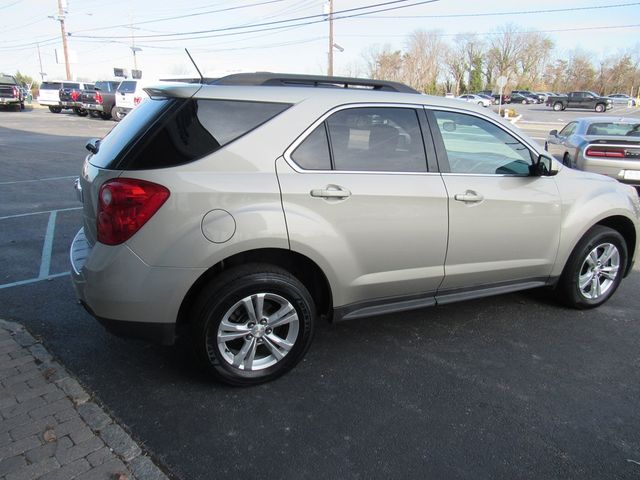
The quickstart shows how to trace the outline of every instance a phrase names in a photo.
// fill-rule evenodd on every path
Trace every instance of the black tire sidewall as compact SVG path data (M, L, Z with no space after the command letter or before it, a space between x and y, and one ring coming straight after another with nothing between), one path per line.
M572 253L561 278L560 283L562 299L569 306L581 309L594 308L606 302L615 292L621 283L627 263L628 255L627 246L622 236L616 231L607 227L596 226L589 231L578 244ZM577 280L584 261L588 253L592 251L595 247L604 243L613 243L620 253L620 268L612 286L604 295L594 300L585 298L580 292Z
M312 298L304 286L293 277L271 272L257 272L237 278L219 289L215 288L207 289L208 297L201 305L196 319L194 337L196 344L196 352L200 360L218 379L235 386L248 386L272 380L291 370L302 358L308 349L312 339L315 310ZM233 305L243 298L258 293L273 293L281 296L289 301L297 311L299 322L298 338L290 352L280 361L274 365L262 370L246 372L230 365L223 357L216 345L213 349L213 358L210 358L207 347L207 340L211 335L215 336L222 318Z

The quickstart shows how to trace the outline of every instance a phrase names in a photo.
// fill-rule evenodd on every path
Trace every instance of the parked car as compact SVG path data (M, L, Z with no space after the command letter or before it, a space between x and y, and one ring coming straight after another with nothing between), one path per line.
M18 110L24 109L25 95L21 85L19 83L14 76L5 74L0 74L0 105L14 106Z
M613 103L612 99L606 97L602 97L593 92L587 91L579 91L575 92L571 92L567 95L551 96L547 98L546 105L551 106L556 111L560 111L569 108L573 108L592 109L599 113L605 112L608 109L612 108Z
M495 99L489 94L479 93L475 94L490 101L492 105L496 103L496 99Z
M37 100L40 105L47 106L52 113L59 113L64 109L73 109L75 113L82 116L86 116L87 112L82 107L82 103L80 98L81 90L86 88L84 82L63 81L44 81L40 86L39 96Z
M494 103L497 104L501 103L503 104L507 104L511 102L511 97L509 94L505 94L503 93L502 95L498 94L492 94L492 98L494 99Z
M581 309L597 307L608 300L631 270L640 240L640 200L634 189L603 176L564 167L517 128L480 106L422 94L402 84L364 79L260 73L230 75L210 84L152 86L150 98L129 113L105 138L92 140L76 187L83 204L83 225L71 245L72 278L80 303L111 331L172 344L178 335L191 340L194 352L217 378L237 386L269 381L293 368L310 346L316 320L323 317L337 322L538 287L551 286L566 305Z
M534 98L527 95L521 94L516 92L512 92L510 96L509 104L510 103L532 104L537 103L537 99Z
M112 112L112 116L115 121L119 121L144 100L149 97L148 93L143 89L150 84L149 82L138 79L128 79L121 82L117 88L115 98L116 103L115 104L116 108Z
M612 94L607 96L607 98L611 99L614 105L623 105L632 107L636 107L636 99L625 94Z
M483 97L479 95L471 94L465 94L455 98L462 100L466 102L475 103L482 106L487 107L492 105L492 99L488 99Z
M543 99L540 95L527 90L515 90L511 92L512 99L515 93L516 94L533 99L535 101L532 103L543 103ZM514 103L517 103L515 102L511 101Z
M573 168L606 175L619 181L640 188L640 119L636 118L604 117L588 117L569 122L560 132L551 129L544 148L566 165Z
M111 119L115 108L116 96L116 91L121 81L96 81L94 90L84 90L81 96L82 106L85 110L89 111L92 116L101 118L105 120Z

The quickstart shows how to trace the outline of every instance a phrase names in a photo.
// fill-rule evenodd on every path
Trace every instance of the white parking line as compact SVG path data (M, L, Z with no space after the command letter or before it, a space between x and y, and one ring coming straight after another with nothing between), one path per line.
M51 263L57 216L58 212L61 212L81 209L82 207L71 208L45 211L1 217L0 220L11 218L23 217L33 215L49 213L49 217L45 237L43 244L41 256L41 262L38 277L9 283L0 285L0 290L18 286L22 286L69 275L69 271L56 274L50 274Z
M40 179L24 180L12 181L0 182L0 185L10 185L15 184L28 183L46 181L50 181L66 179L71 179L79 177L76 175L72 175L74 176L52 177L44 178Z
M52 210L42 211L28 213L11 215L2 217L0 217L0 221L1 220L24 217L28 216L44 214L47 213L58 212L73 211L82 209L84 207L74 207L70 208Z

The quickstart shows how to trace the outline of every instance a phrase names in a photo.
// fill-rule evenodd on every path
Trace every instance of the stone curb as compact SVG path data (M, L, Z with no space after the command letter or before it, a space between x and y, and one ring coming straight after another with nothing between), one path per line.
M88 429L106 445L102 450L92 450L75 462L62 466L58 465L55 457L48 458L37 464L33 463L22 467L17 478L36 478L33 466L45 465L41 468L47 468L46 461L56 462L57 467L49 467L49 472L42 478L71 478L73 468L80 460L101 466L96 468L95 478L116 478L120 480L170 480L168 476L161 470L128 433L97 404L91 401L91 396L46 349L43 345L26 330L21 324L0 319L0 331L8 332L16 343L31 354L41 375L47 382L62 390L61 396L66 395L71 402L79 418L78 421L84 423ZM128 472L107 472L105 468L99 469L122 461ZM0 480L13 478L14 474L7 474L0 469ZM0 454L0 466L5 462L13 459L3 459ZM98 463L100 455L104 460L103 464ZM0 414L0 428L3 421ZM27 429L33 428L27 423ZM35 419L31 423L36 424ZM33 430L37 430L37 424Z

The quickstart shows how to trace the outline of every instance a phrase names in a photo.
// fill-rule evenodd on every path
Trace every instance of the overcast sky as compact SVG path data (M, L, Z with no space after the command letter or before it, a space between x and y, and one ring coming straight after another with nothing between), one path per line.
M147 79L169 74L194 74L183 48L188 47L204 74L219 75L228 72L262 70L305 73L326 73L329 23L317 16L295 23L319 22L292 27L287 23L273 23L259 27L253 25L323 14L326 0L193 0L186 3L154 0L68 0L66 20L70 49L76 53L78 62L71 65L73 75L87 79L111 79L113 67L132 68L131 35L139 49L138 64ZM640 50L640 2L608 0L539 0L532 2L496 0L474 1L440 0L363 16L335 21L335 40L345 51L335 53L335 74L351 73L369 46L388 44L395 48L402 49L407 36L416 29L437 30L450 42L456 33L475 32L484 37L504 23L513 23L525 30L546 31L555 44L555 54L564 55L577 47L593 52L595 59L634 48ZM0 0L0 71L13 74L17 70L38 78L40 70L35 42L40 42L43 69L49 79L64 78L64 65L56 64L55 49L61 47L60 24L47 16L57 14L57 0ZM421 0L391 1L334 0L334 11L339 11L380 4L379 10L415 4ZM534 12L532 11L566 9L562 12ZM368 10L355 10L348 14L363 13Z

